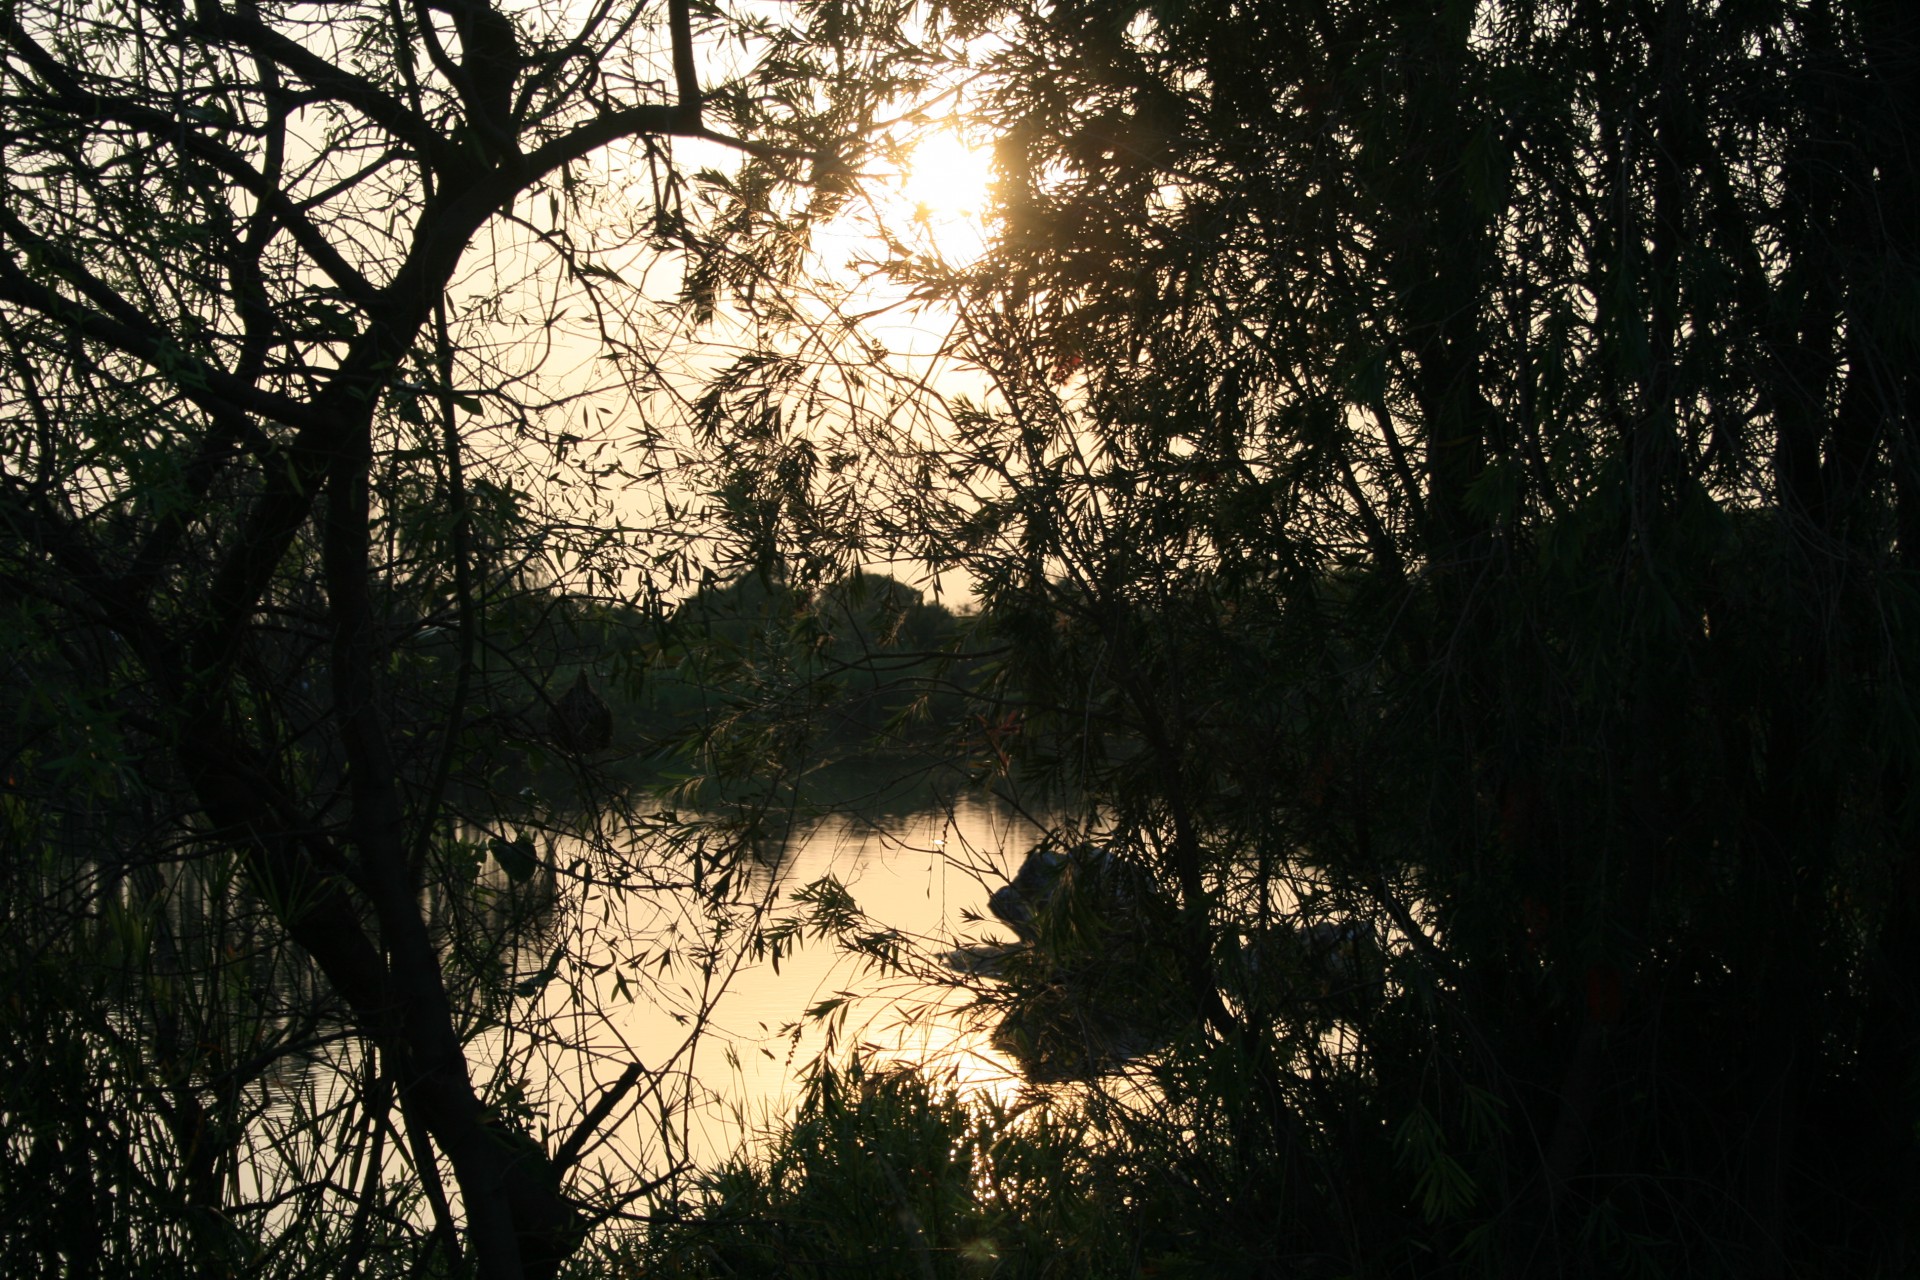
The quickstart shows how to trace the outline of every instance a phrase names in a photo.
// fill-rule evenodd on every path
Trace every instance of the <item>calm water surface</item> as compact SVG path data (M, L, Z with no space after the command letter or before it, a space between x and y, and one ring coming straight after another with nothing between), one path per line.
M840 1057L856 1047L877 1060L916 1063L951 1072L960 1089L1011 1098L1021 1085L1011 1061L989 1045L990 1029L965 990L941 981L938 965L917 976L887 972L827 940L809 940L775 965L766 959L717 964L710 972L688 961L703 941L690 896L591 888L562 906L556 925L571 957L537 998L558 1036L551 1046L512 1044L498 1037L470 1050L476 1077L484 1081L505 1050L531 1055L530 1095L548 1094L547 1123L559 1135L634 1061L643 1064L654 1091L638 1089L620 1109L596 1158L608 1177L658 1168L675 1156L710 1165L791 1112L807 1069L825 1049ZM1032 821L990 798L966 796L946 806L875 820L833 819L796 832L749 884L747 892L792 915L794 891L830 875L846 888L874 931L893 931L900 941L937 957L961 943L1009 936L1003 924L966 919L985 912L987 894L1009 877L1041 833ZM679 1096L692 1104L678 1123L662 1124L661 1109ZM738 954L736 935L725 935L715 954ZM557 865L567 866L569 850L555 849ZM807 1017L825 1004L830 1014Z
M553 1151L610 1086L638 1062L642 1081L598 1128L576 1171L588 1192L597 1184L616 1194L672 1168L709 1168L765 1136L795 1109L809 1068L826 1052L838 1063L856 1051L877 1062L913 1064L945 1073L962 1092L1011 1100L1023 1084L1011 1060L990 1045L993 1022L939 960L959 945L1009 938L1005 925L974 919L1043 833L1033 820L989 796L964 795L944 804L872 819L836 818L798 829L746 872L742 893L777 916L797 914L793 893L828 876L843 884L863 915L865 932L886 934L923 958L913 973L887 970L827 939L808 939L774 963L751 956L743 927L719 930L689 889L622 889L561 879L554 902L518 934L511 981L521 985L507 1028L486 1032L466 1047L475 1086L493 1100L518 1096L522 1120ZM237 1173L244 1199L270 1200L274 1192L318 1175L356 1180L360 1157L342 1152L365 1135L313 1117L359 1114L345 1109L366 1066L352 1037L302 1059L292 1059L270 1076ZM553 866L568 868L584 850L563 841L549 851ZM396 1135L379 1159L398 1176L405 1158ZM676 872L684 858L660 854L653 861Z

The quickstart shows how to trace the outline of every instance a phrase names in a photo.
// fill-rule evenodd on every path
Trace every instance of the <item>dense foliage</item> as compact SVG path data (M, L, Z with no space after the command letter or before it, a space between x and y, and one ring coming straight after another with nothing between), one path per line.
M957 318L950 349L991 384L932 433L895 407L848 419L822 448L907 478L858 511L787 497L790 555L818 560L826 528L855 548L882 537L972 575L1004 661L991 688L1016 781L1046 786L1096 839L1135 853L1161 886L1157 935L1195 1031L1159 1068L1165 1119L1136 1132L1191 1188L1178 1212L1204 1224L1194 1256L1310 1274L1908 1274L1920 1198L1920 882L1914 786L1920 751L1911 686L1920 526L1915 400L1920 25L1899 4L1580 0L1569 3L1092 3L950 7L972 64L961 110L998 156L992 246L957 266L904 243L894 271ZM1384 941L1387 979L1377 1001L1348 1003L1329 1035L1324 1000L1244 973L1276 932L1353 921ZM734 424L752 440L795 384L741 375Z

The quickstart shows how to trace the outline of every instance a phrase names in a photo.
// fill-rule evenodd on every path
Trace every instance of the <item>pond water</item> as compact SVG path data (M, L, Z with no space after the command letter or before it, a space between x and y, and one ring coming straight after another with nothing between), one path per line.
M949 1073L957 1088L1011 1100L1022 1084L1013 1062L990 1044L992 1027L967 990L936 962L956 946L1011 936L1005 926L984 916L989 893L1010 877L1042 832L1033 820L989 796L963 795L940 805L879 818L834 818L797 830L750 874L745 896L767 904L775 916L795 914L794 893L828 876L844 886L865 918L861 931L937 959L910 972L891 970L826 939L809 938L777 961L741 953L742 934L720 930L693 908L691 893L587 887L562 893L547 941L529 941L520 972L541 968L539 949L565 947L567 958L537 995L538 1012L555 1033L546 1045L488 1037L469 1050L478 1083L504 1059L516 1061L555 1143L614 1081L638 1062L642 1081L611 1114L591 1160L611 1180L659 1170L675 1158L708 1167L792 1113L808 1067L825 1051L840 1059L856 1048L871 1060L915 1063ZM570 853L564 842L552 851L556 866L568 866Z
M943 959L957 947L1011 938L1005 925L986 916L988 895L1007 880L1044 832L1034 819L990 795L963 795L865 819L842 816L798 827L748 866L735 898L775 919L800 913L793 895L828 876L845 888L861 914L860 930L920 959L913 967L880 966L827 938L808 937L774 960L753 955L743 909L721 930L691 890L666 884L621 888L564 874L520 922L495 921L512 936L509 982L518 989L506 1028L484 1031L466 1046L475 1086L494 1102L512 1096L526 1126L554 1151L618 1080L638 1070L637 1082L599 1121L576 1166L577 1190L622 1193L668 1171L711 1168L763 1139L794 1112L809 1069L825 1052L838 1064L856 1051L871 1062L910 1064L944 1074L962 1093L1011 1100L1026 1085L1012 1060L991 1044L995 1020ZM394 1178L406 1172L402 1137L371 1145L356 1102L368 1064L354 1036L341 1034L307 1054L289 1056L260 1080L235 1174L237 1198L291 1222L291 1207L270 1208L290 1187L319 1177L354 1186L372 1160ZM554 868L585 866L585 848L561 838L542 852ZM497 868L490 866L482 884L505 901L538 885L511 890ZM684 855L652 853L656 872L680 868ZM636 865L647 860L645 832L635 836ZM424 1223L428 1208L417 1201L404 1213Z
M578 1194L621 1198L666 1173L711 1169L772 1133L795 1111L810 1067L824 1055L922 1067L966 1093L1009 1103L1033 1085L995 1041L1002 1011L981 1003L979 984L944 961L954 953L1009 940L1012 930L987 914L988 897L1011 879L1058 814L1032 814L993 796L964 792L944 800L797 825L755 859L707 861L709 877L732 865L734 908L718 912L688 883L690 855L717 824L645 815L596 852L564 837L548 842L536 858L554 872L511 888L495 853L478 885L427 903L431 916L456 908L493 917L487 931L507 944L505 970L449 964L490 1007L466 1049L476 1088L556 1153L590 1116L592 1134L569 1175ZM378 1072L343 1026L259 1077L241 1122L234 1198L268 1219L292 1219L294 1188L404 1183L408 1156L400 1129L372 1122L363 1106ZM830 878L858 908L849 935L868 940L864 952L816 935L773 957L751 943L770 924L805 913L795 898ZM1311 964L1342 963L1339 943L1312 959L1323 921L1282 934L1297 941L1273 955ZM1099 1088L1121 1098L1141 1082L1102 1065ZM1329 1056L1350 1052L1337 1022L1322 1030ZM1123 1038L1151 1046L1154 1024L1125 1022ZM221 889L177 894L183 904L223 901ZM392 1211L425 1223L428 1207L416 1198ZM1312 968L1295 977L1326 982L1342 976ZM213 926L174 921L182 938ZM908 964L876 963L876 954L906 956ZM1011 1039L1033 1049L1019 1022ZM1035 1080L1088 1078L1037 1072ZM311 1006L313 992L288 1007Z

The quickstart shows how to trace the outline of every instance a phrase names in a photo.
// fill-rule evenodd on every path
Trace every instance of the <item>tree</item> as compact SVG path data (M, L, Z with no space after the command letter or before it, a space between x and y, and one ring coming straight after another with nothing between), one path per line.
M1913 595L1920 545L1911 328L1919 31L1891 4L1408 4L1075 4L954 10L974 68L961 110L999 156L992 250L964 266L902 252L897 276L959 316L951 351L992 379L989 395L950 406L944 431L913 431L890 402L816 446L908 479L837 527L800 493L781 517L794 550L820 555L819 522L970 571L1008 657L996 695L1023 712L1024 765L1154 869L1169 908L1161 939L1200 1037L1161 1077L1196 1187L1233 1188L1216 1240L1369 1271L1451 1259L1505 1275L1535 1268L1759 1273L1910 1268L1920 1044L1916 1037ZM1342 1013L1353 1048L1329 1052L1323 1003L1247 986L1246 961L1281 924L1358 919L1384 938L1390 974L1376 1006ZM728 391L740 440L807 392L764 363Z
M7 960L39 996L9 1026L11 1051L31 1065L43 1034L73 1049L72 1108L7 1096L8 1153L76 1192L56 1230L18 1199L20 1265L86 1271L164 1255L163 1237L98 1231L129 1188L210 1267L243 1265L232 1214L270 1223L270 1205L248 1201L232 1156L271 1063L330 1039L335 1015L367 1049L351 1136L365 1191L350 1214L327 1168L287 1194L349 1222L325 1265L353 1270L395 1218L379 1194L394 1109L444 1247L457 1253L455 1217L483 1276L549 1275L579 1242L585 1217L566 1181L582 1142L633 1076L552 1148L475 1082L463 1047L484 989L427 905L467 893L486 842L460 826L462 797L497 773L502 741L565 755L507 703L564 687L525 629L572 585L608 582L642 594L612 500L560 421L582 397L539 398L537 344L566 346L565 302L586 310L585 342L611 341L618 267L644 248L698 244L668 140L696 140L752 155L789 178L835 167L824 142L853 117L821 117L805 66L703 80L697 32L754 40L756 22L688 5L512 8L471 0L416 5L24 0L1 16L0 341L0 577L6 596L9 918L24 927ZM276 1018L213 995L254 969L312 964L311 1001ZM193 868L209 922L145 910L178 867ZM155 1114L176 1173L132 1157ZM122 976L95 979L96 946L118 928ZM458 1204L439 1190L438 1150L451 1164ZM624 193L651 182L651 204L637 215ZM144 1000L148 1029L125 1031Z

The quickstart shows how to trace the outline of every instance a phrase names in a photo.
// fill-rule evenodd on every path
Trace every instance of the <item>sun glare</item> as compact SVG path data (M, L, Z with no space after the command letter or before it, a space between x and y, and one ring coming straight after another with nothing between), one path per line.
M826 277L846 291L839 305L862 317L862 333L896 355L909 359L933 356L945 347L956 319L921 286L931 268L967 269L986 254L992 178L992 148L968 146L956 132L931 128L912 145L892 152L869 172L858 199L813 232L812 243Z
M917 216L927 219L978 217L984 210L991 178L991 155L987 150L972 148L950 133L941 132L922 141L913 149L904 179L903 193L915 206Z

